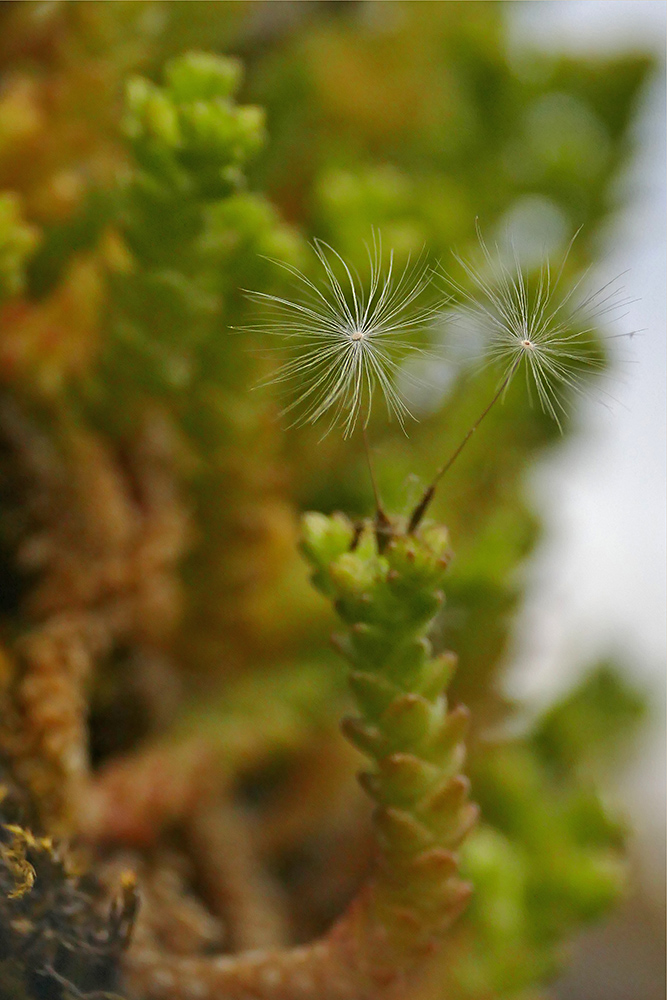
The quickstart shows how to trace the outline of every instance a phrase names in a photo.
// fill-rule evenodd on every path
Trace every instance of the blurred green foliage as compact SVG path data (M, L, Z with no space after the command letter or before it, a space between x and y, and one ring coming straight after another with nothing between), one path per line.
M476 216L485 233L502 241L510 223L529 249L535 233L556 254L583 224L566 269L570 278L590 263L601 228L615 207L615 181L629 153L632 110L651 64L643 57L561 58L507 48L507 3L219 3L5 4L0 12L0 380L34 412L84 423L120 447L145 412L159 407L179 430L182 478L194 512L197 539L184 570L189 605L175 653L196 689L293 659L323 657L328 611L309 591L295 552L295 511L310 508L367 515L371 502L360 445L305 429L281 430L269 392L253 390L273 362L241 327L251 316L242 289L285 290L290 281L267 257L310 268L306 240L321 236L363 270L365 240L376 226L401 263L424 247L463 280L449 254L474 252ZM477 888L473 905L451 940L461 998L517 997L554 971L560 941L581 922L599 916L615 898L619 884L619 829L606 817L583 762L610 744L640 716L638 701L606 669L540 721L526 738L488 744L482 734L509 714L498 678L522 590L517 571L539 538L539 517L526 498L525 472L558 435L553 423L531 407L518 383L477 434L440 492L433 514L447 522L457 558L446 579L447 605L439 620L438 637L461 661L451 693L474 713L470 771L485 823L465 850L465 870ZM461 364L445 374L407 440L377 420L370 428L387 508L405 513L418 491L410 476L429 476L474 420L496 383L493 371L471 378ZM433 332L437 347L453 350L444 329Z

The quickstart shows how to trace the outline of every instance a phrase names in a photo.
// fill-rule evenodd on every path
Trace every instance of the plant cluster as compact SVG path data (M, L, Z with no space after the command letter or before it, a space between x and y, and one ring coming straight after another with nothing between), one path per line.
M526 500L523 470L556 435L553 380L583 379L606 358L586 311L612 304L605 292L573 317L575 278L586 266L627 146L627 124L647 61L527 60L518 75L506 60L498 4L296 4L283 22L275 4L112 3L4 5L0 11L0 444L0 749L3 765L0 850L0 998L96 999L110 991L135 1000L357 1000L408 996L421 1000L530 1000L556 970L562 941L613 903L623 882L622 829L605 813L594 780L611 732L629 731L641 708L608 664L519 736L504 725L518 711L502 695L499 678L521 589L515 571L538 539L538 519ZM539 202L568 229L585 224L557 280L503 269L489 279L471 267L477 213L487 233L517 204L524 213ZM455 305L504 350L505 374L485 369L474 384L456 369L422 393L423 361L435 369L453 345L437 322L443 297L429 298L431 270L456 244L461 256L446 266ZM380 419L373 392L395 416L419 415L408 441ZM527 365L547 412L531 411L518 366ZM390 253L372 246L366 281L364 243L377 226ZM409 498L405 480L417 470L436 479ZM332 655L325 639L336 614L344 627ZM328 419L350 432L317 440Z

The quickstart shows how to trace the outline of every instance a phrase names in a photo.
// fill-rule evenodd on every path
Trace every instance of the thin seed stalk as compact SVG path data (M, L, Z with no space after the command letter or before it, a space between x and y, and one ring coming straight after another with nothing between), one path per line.
M519 355L510 369L491 400L476 421L469 429L464 437L447 461L436 473L431 483L427 488L412 513L408 525L408 534L414 534L421 522L435 494L438 484L452 466L484 419L502 395L510 383L522 358Z

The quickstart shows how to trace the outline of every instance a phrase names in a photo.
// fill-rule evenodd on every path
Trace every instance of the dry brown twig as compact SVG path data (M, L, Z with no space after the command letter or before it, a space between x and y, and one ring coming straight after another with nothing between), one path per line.
M176 566L188 540L188 519L175 487L167 427L156 417L145 422L126 469L94 438L74 429L62 435L61 452L23 418L18 408L5 406L2 422L24 489L17 501L25 505L24 537L18 539L17 562L22 569L40 576L26 603L26 616L32 627L16 642L17 674L14 684L15 727L11 754L16 777L33 790L49 829L71 833L85 812L85 790L90 779L87 723L89 687L93 666L120 644L159 649L167 644L180 614L181 598Z

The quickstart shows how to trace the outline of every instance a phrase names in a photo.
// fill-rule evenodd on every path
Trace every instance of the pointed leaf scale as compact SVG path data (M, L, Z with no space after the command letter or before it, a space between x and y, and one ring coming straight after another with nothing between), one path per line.
M382 756L386 751L386 742L380 730L373 726L364 723L361 719L354 717L347 717L342 720L341 727L344 734L356 747L364 753L374 757Z
M350 673L349 678L350 687L363 713L374 719L382 715L399 693L397 688L380 676L366 672L356 671Z
M438 780L439 772L436 767L421 760L413 754L397 752L381 760L378 769L378 777L383 786L387 801L400 806L408 806L422 799Z
M413 854L420 852L433 845L433 836L423 824L406 811L398 809L381 807L376 812L374 818L375 825L380 839L388 849L403 854Z
M431 699L441 695L449 685L456 669L458 658L453 652L445 652L426 663L418 687L419 692L426 698Z
M466 777L459 775L443 783L427 800L421 803L418 812L420 816L429 827L439 832L454 829L458 822L460 810L469 795L470 783Z
M459 705L446 715L441 724L436 735L430 744L424 748L423 755L432 762L437 763L445 759L457 745L463 742L469 728L470 714L468 709L464 705Z
M381 727L387 735L388 742L393 749L411 750L419 747L426 742L439 721L433 706L425 698L411 692L395 699L385 712L381 720Z

